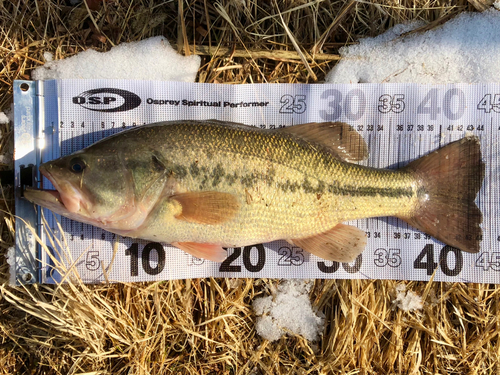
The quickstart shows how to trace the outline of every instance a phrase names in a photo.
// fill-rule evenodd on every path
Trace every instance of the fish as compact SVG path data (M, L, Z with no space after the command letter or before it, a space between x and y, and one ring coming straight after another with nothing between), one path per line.
M485 165L482 160L479 137L470 135L437 149L399 169L377 169L357 164L368 157L368 147L364 139L351 125L341 122L310 123L276 129L262 129L246 125L213 120L160 122L130 129L105 138L77 152L41 164L38 171L52 183L56 190L26 189L23 196L30 201L68 218L92 225L123 236L171 244L198 258L221 262L228 256L226 249L283 240L323 259L341 262L352 262L366 248L367 240L366 233L357 227L343 223L353 220L375 217L394 216L450 246L472 254L480 250L482 214L475 201L484 179Z

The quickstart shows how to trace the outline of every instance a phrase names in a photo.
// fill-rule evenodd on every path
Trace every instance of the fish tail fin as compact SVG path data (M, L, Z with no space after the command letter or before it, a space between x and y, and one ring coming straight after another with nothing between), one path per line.
M405 221L422 231L451 246L467 252L475 253L479 251L482 232L480 225L482 221L482 214L474 201L483 181L486 167L482 161L479 138L475 136L468 136L460 140L452 143L411 163L404 169L414 174L421 185L417 194L420 200L420 204L410 217L400 217Z

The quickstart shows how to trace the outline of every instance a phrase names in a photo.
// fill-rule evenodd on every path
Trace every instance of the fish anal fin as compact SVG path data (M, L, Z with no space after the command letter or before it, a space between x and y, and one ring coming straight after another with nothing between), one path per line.
M311 237L296 239L292 239L290 242L319 257L326 260L341 262L345 263L352 262L365 249L367 241L365 232L353 226L343 224L339 224L329 230Z
M200 243L190 242L173 242L172 245L190 254L195 257L212 261L217 262L221 262L225 260L227 256L227 252L223 249L221 245L213 244Z
M181 205L182 209L180 213L176 217L177 219L200 224L207 224L212 225L224 223L232 219L237 213L239 209L239 204L237 199L234 195L227 193L211 191L205 192L191 192L176 194L170 197Z
M325 122L323 123L309 123L282 128L277 131L293 134L308 140L325 146L338 157L343 160L350 162L363 160L367 158L369 154L367 144L361 135L351 126L342 122Z

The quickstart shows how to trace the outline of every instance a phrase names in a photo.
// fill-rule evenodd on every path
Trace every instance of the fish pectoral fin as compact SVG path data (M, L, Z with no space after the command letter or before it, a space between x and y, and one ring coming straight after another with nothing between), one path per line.
M227 251L223 249L220 245L212 244L201 243L187 242L173 242L172 245L190 254L195 257L202 259L210 260L216 262L221 262L225 260L227 256Z
M333 261L346 263L351 262L366 248L367 241L365 232L356 227L343 224L339 224L326 232L310 237L290 240L289 242L323 259Z
M351 162L364 160L369 156L368 147L362 136L351 126L342 122L326 122L322 123L309 123L282 128L276 131L293 134L322 145L330 149L335 156L345 161Z
M232 219L237 213L239 209L239 204L237 199L233 194L211 191L206 192L191 192L176 194L169 198L178 202L182 208L181 213L175 216L177 219L199 224L207 224L212 225L224 223Z

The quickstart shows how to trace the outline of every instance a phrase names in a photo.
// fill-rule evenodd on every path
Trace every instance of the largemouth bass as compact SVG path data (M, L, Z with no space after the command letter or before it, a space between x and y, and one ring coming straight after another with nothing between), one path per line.
M399 170L369 168L353 163L368 157L368 148L362 137L350 126L344 123L311 123L274 130L264 130L239 124L210 121L184 121L151 124L118 133L70 155L41 164L40 172L52 182L57 191L29 189L24 192L26 199L64 216L125 236L169 243L197 257L220 262L227 256L223 247L239 247L282 239L324 259L345 262L353 261L366 247L366 235L359 228L341 223L355 219L384 216L395 216L449 245L468 252L479 252L482 216L474 201L483 181L485 167L482 161L478 137L468 136L416 160Z

